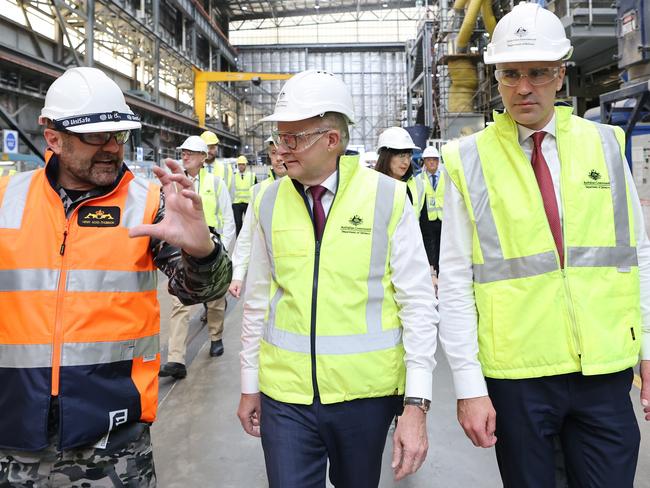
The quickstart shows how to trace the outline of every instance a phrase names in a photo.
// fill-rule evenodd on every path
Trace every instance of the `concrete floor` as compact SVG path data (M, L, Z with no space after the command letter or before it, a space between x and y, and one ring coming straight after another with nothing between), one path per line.
M190 365L187 378L176 382L161 378L161 402L158 419L153 429L154 453L160 488L212 487L225 488L262 488L267 487L262 450L259 440L244 433L236 416L239 397L239 333L242 310L241 302L229 301L224 338L225 354L217 359L208 357L206 330L200 330L197 317L201 307L197 307L192 322L195 338L190 348L195 356ZM381 488L454 487L491 488L501 486L493 450L475 449L457 424L451 376L443 354L437 353L439 363L434 374L434 400L428 416L429 452L424 465L416 474L399 483L394 482L390 467L392 441L389 435L384 455ZM650 488L650 423L641 423L642 442L635 488ZM165 353L169 305L165 283L161 283L160 290L162 321L162 346ZM641 410L638 406L639 390L633 387L632 395L639 419Z

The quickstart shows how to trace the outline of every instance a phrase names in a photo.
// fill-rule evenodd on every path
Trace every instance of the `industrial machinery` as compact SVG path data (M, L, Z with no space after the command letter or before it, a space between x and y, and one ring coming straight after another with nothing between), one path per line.
M251 81L255 84L259 85L261 81L276 80L285 80L290 78L293 74L271 73L255 73L233 72L206 72L193 67L194 77L194 109L198 119L199 126L205 128L206 110L206 99L208 83L215 82L232 82Z

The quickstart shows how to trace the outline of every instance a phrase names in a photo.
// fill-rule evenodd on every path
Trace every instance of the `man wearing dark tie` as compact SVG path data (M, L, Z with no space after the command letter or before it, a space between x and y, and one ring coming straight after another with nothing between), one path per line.
M555 440L560 439L570 486L633 487L641 437L630 397L634 368L641 352L641 400L647 421L650 417L650 244L645 231L641 207L624 153L626 137L620 128L593 123L572 114L572 107L554 105L556 92L562 88L566 61L573 51L560 19L536 3L521 3L499 21L484 55L485 64L496 64L495 76L506 112L494 114L494 123L477 133L445 145L442 151L447 180L441 253L440 301L441 313L440 339L447 353L455 381L459 422L475 446L495 447L504 488L555 487Z
M330 482L336 487L377 488L387 432L395 415L400 415L393 439L392 467L398 480L419 469L427 452L426 413L431 400L437 318L434 293L421 239L412 238L420 232L403 183L359 165L358 157L344 156L354 115L352 97L347 85L329 72L311 70L294 75L282 88L273 114L264 120L278 122L272 137L289 175L269 185L253 209L260 214L253 237L242 328L242 392L238 414L245 432L261 437L270 488L324 488L328 461Z
M441 172L439 166L439 152L434 146L429 146L424 149L422 156L424 169L420 174L424 184L426 210L421 211L419 220L424 242L425 248L430 266L430 270L433 281L437 284L437 278L439 271L440 240L441 234L444 191L444 181L441 177Z

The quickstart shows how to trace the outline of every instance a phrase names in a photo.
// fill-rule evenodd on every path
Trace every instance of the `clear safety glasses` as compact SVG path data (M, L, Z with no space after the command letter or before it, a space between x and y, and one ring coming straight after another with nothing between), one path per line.
M527 78L531 85L538 86L548 84L557 78L560 71L560 67L544 67L542 68L531 68L523 72L516 69L499 69L495 70L495 78L502 84L509 87L514 87L518 86L524 76Z
M322 128L312 131L305 131L298 133L290 133L280 132L276 130L272 131L272 136L273 142L276 147L282 146L294 152L301 152L309 148L318 141L321 137L332 129L328 128Z

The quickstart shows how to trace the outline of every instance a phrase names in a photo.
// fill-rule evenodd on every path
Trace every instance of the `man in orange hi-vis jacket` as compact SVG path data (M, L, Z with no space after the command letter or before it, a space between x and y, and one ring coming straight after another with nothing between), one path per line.
M0 352L0 486L49 486L54 479L57 486L126 486L151 487L156 485L149 429L156 416L159 363L159 310L156 279L158 267L169 276L169 290L186 304L213 300L227 292L232 267L217 235L211 234L203 215L201 200L178 164L169 164L170 172L153 168L163 188L133 175L122 160L130 131L142 127L137 116L130 110L119 87L100 70L85 67L69 69L50 86L40 118L48 148L45 168L0 179Z

